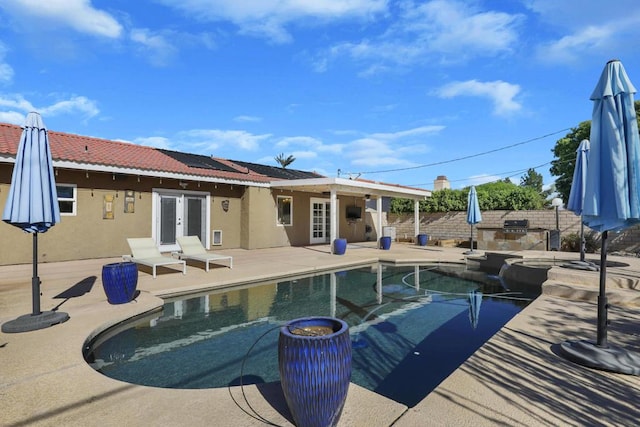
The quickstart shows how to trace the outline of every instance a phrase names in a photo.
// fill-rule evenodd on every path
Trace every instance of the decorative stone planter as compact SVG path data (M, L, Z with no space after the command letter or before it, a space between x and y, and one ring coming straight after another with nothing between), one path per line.
M307 317L293 320L280 329L278 355L280 377L283 392L296 427L321 427L336 426L343 410L351 377L352 350L348 325L342 320L330 317Z
M336 255L344 255L346 251L347 244L347 240L342 238L334 239L333 252Z
M418 234L417 237L417 244L420 246L426 246L428 241L428 235L426 234Z
M130 302L134 297L136 292L138 277L138 272L137 265L132 262L122 262L120 263L113 263L104 265L102 269L102 284L109 303L114 304L120 304Z
M391 237L389 236L384 236L380 238L380 248L384 250L389 250L391 245Z

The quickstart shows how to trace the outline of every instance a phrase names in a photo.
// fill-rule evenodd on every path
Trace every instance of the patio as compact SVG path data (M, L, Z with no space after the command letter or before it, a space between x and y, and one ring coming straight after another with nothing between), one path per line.
M70 321L50 328L19 334L0 334L0 359L3 363L0 387L3 403L2 425L14 426L35 425L99 426L118 425L178 425L257 426L265 424L249 409L238 387L201 390L173 390L145 387L119 382L97 373L83 361L82 346L89 337L132 316L160 309L162 298L284 275L294 275L380 260L396 262L464 262L463 248L445 248L394 243L389 251L381 251L370 245L349 246L344 256L331 255L329 246L222 251L234 258L234 268L212 268L208 274L201 265L189 263L186 276L169 268L159 268L157 280L141 266L138 287L141 293L133 303L108 305L100 279L101 266L120 259L102 259L40 264L39 273L42 283L42 310L59 309L70 314ZM570 363L556 354L557 345L567 339L595 339L596 302L581 300L597 294L598 273L553 267L542 295L518 315L417 406L409 408L351 384L340 426L493 425L636 425L640 415L636 401L640 393L640 378L592 370ZM607 270L614 284L607 289L617 295L610 313L609 342L640 352L640 307L636 305L640 275L640 258L608 257L621 265ZM31 264L0 267L0 324L31 311ZM279 425L291 425L278 383L243 387L251 406L264 418ZM578 253L530 252L524 256L578 259Z

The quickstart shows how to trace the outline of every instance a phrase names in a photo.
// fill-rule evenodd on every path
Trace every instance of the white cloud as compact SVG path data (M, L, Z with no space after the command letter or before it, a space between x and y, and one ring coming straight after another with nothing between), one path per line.
M461 82L453 82L442 87L436 91L436 95L445 98L451 98L461 96L477 96L487 98L491 100L494 106L494 114L499 115L508 115L520 111L522 106L515 98L520 92L520 86L502 81L481 82L474 79Z
M137 43L141 50L148 58L153 65L160 66L168 65L172 58L177 54L177 50L167 39L165 35L142 28L132 29L130 34L131 40L136 43Z
M163 149L172 149L172 145L169 139L164 137L140 137L134 139L133 142L135 144L152 147Z
M24 112L25 114L31 111L36 111L35 107L21 95L17 94L13 95L0 95L0 108L4 108L8 109L17 110Z
M4 82L5 83L9 83L12 81L14 73L13 69L8 63L4 62L3 63L7 50L4 44L0 41L0 83Z
M0 111L0 122L9 123L18 125L22 126L24 124L26 116L25 114L14 111L10 111L6 112Z
M50 106L40 108L40 113L44 116L52 116L64 114L68 114L81 113L86 118L91 118L99 114L99 110L95 102L83 96L74 96L67 100L59 101Z
M225 146L251 151L255 151L259 148L260 142L271 137L270 134L255 135L242 130L220 130L196 129L194 130L186 131L179 133L179 138L184 140L187 144L198 147L200 151L210 151Z
M294 137L286 137L281 139L276 143L276 147L287 147L291 145L316 146L322 145L322 142L316 138L304 136L298 136Z
M393 168L411 167L416 165L416 156L427 152L431 150L425 142L425 138L438 133L446 128L443 126L424 126L415 128L393 132L373 133L357 139L347 144L344 149L344 156L351 160L351 165L370 170L382 167Z
M406 130L390 133L375 133L370 136L375 139L394 140L403 139L418 136L420 136L438 133L445 129L445 126L439 125L432 125L428 126L423 126Z
M608 40L613 34L605 27L599 27L591 26L581 30L576 33L562 37L558 40L542 45L538 48L538 55L541 60L548 62L573 62L583 57L584 53L589 51L592 52L599 50L608 45Z
M82 33L109 38L119 38L122 32L122 27L114 17L106 12L93 7L90 0L3 0L0 6L21 22L21 30L29 30L39 27L34 24L34 20L45 22L50 26L59 26L68 27ZM27 26L27 20L31 25Z
M5 95L0 95L0 113L0 121L4 121L22 125L25 117L28 112L35 111L39 112L43 117L48 117L60 115L81 115L83 120L89 119L99 114L99 110L94 101L82 96L71 96L70 98L58 101L53 104L47 106L37 107L32 103L19 94Z
M386 11L388 0L317 0L311 1L303 0L156 0L159 2L187 13L203 21L214 22L227 21L237 26L241 33L266 37L274 42L281 43L289 42L292 38L286 27L303 21L308 24L310 18L316 22L331 21L347 18L368 18L372 15Z
M609 22L613 20L619 20L627 18L638 11L638 4L637 0L615 0L615 7L612 7L612 3L604 2L600 0L565 0L561 1L553 0L523 0L524 5L536 14L541 21L548 24L573 31L580 28L591 25L595 22Z
M566 0L562 1L548 0L528 0L524 4L537 14L537 18L544 24L554 28L554 34L561 34L553 39L542 42L537 47L537 56L541 61L557 63L569 63L576 62L588 56L608 57L613 51L616 56L625 53L636 54L636 48L634 43L629 41L640 39L640 11L637 0L617 0L613 8L609 3L598 0Z
M300 147L304 148L303 152L306 152L340 154L344 148L344 144L326 144L322 141L316 138L305 136L298 136L294 137L286 137L281 139L274 145L279 148Z
M260 117L245 115L239 115L241 116L236 116L233 120L237 122L258 122L262 121L262 118Z
M318 157L318 156L317 152L311 151L295 151L291 154L297 159L313 159Z
M442 63L461 62L473 57L492 56L511 52L518 40L518 28L523 18L521 15L502 12L480 10L466 2L451 0L435 0L427 2L407 1L400 3L400 11L386 31L376 38L363 40L356 43L348 42L337 44L317 57L314 64L316 71L325 71L330 60L344 56L359 62L369 62L366 69L362 74L369 75L387 71L391 65L405 65L430 62Z

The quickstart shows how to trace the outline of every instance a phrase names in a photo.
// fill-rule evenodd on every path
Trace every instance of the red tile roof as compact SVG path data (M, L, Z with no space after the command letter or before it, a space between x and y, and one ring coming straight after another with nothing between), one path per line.
M52 155L54 161L65 161L85 165L107 166L130 169L192 175L196 178L201 177L258 182L266 183L275 179L251 171L224 159L215 159L234 168L238 172L232 172L209 169L190 167L179 161L174 159L151 147L59 132L49 130L48 134ZM0 122L0 155L15 156L17 151L22 131L20 126Z

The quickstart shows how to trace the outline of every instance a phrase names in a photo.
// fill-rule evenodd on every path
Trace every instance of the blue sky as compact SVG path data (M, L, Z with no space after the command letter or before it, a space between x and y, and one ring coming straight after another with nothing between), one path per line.
M592 118L590 96L608 59L621 59L632 81L640 88L640 3L636 0L615 0L616 8L601 0L422 1L396 0L76 0L3 0L0 4L0 121L21 124L29 111L39 111L49 129L231 159L270 164L279 153L297 157L291 168L316 171L329 176L357 177L430 189L437 175L447 175L454 189L510 176L515 183L532 166L544 176L545 185L553 182L549 169L554 143L582 121Z

